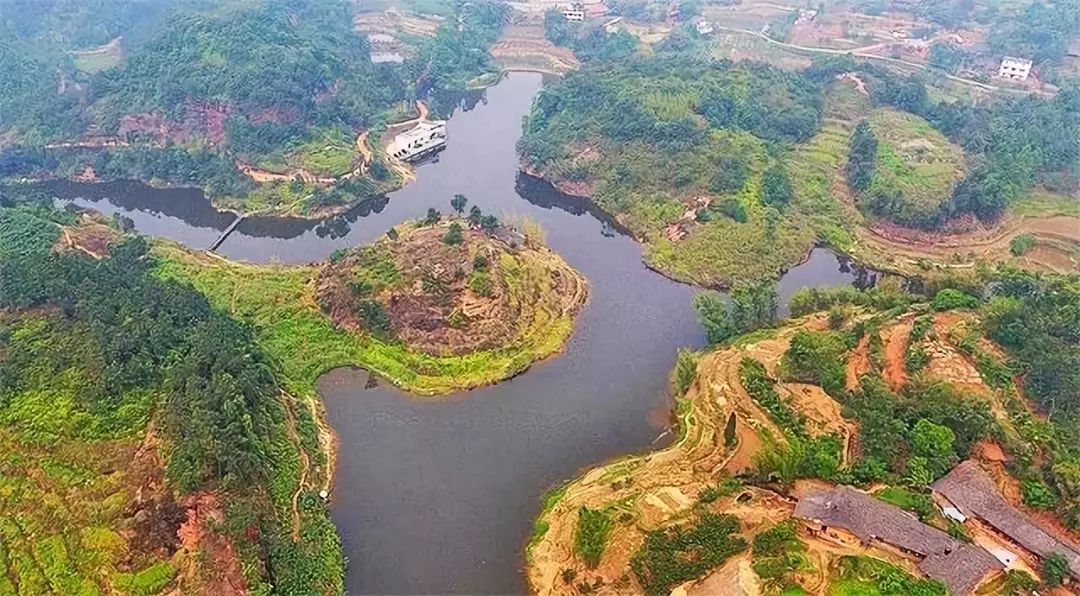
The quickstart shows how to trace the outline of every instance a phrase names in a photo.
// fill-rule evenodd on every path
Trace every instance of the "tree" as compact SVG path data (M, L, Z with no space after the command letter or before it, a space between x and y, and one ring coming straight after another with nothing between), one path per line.
M918 420L910 434L910 440L914 454L925 459L928 467L935 475L939 475L948 469L956 458L954 447L956 439L955 433L948 427L936 424L924 418Z
M866 191L871 186L876 166L877 140L868 122L865 118L856 127L852 136L849 157L845 170L849 186L856 191Z
M720 193L729 193L738 191L742 189L748 175L748 168L745 160L729 156L721 159L713 176L710 182L710 188L713 192Z
M463 232L461 225L454 221L448 228L443 237L443 242L448 245L460 245L464 240Z
M440 221L441 217L441 212L433 208L429 208L425 217L423 223L427 225L434 225Z
M498 219L493 215L484 215L480 221L480 228L489 233L494 231L498 227L500 223Z
M482 211L479 206L474 205L470 210L468 218L470 225L474 227L480 227L483 216Z
M777 164L766 170L763 177L763 192L762 199L766 204L780 210L791 202L793 195L792 187L790 181L787 170L781 165Z
M700 293L694 298L693 305L711 343L719 343L731 337L773 324L775 321L778 302L775 283L763 283L736 287L732 292L730 302L719 293L710 291Z
M963 52L950 44L946 43L936 42L931 46L929 60L931 64L944 70L950 73L955 73L960 70L965 60L965 56Z
M467 197L461 194L457 194L451 199L450 204L452 209L460 215L463 214L468 201Z
M1049 587L1056 587L1061 585L1068 576L1070 572L1068 559L1061 553L1057 552L1052 552L1044 559L1041 574L1041 578L1044 584Z

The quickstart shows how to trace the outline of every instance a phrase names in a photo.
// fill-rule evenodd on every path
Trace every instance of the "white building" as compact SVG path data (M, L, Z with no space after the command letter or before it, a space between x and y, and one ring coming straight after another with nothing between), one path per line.
M713 25L710 21L706 20L698 20L695 25L697 30L698 34L704 36L711 35L714 31Z
M423 121L412 129L397 135L387 148L387 152L394 157L403 161L415 161L432 154L445 147L447 138L445 121Z
M604 24L604 28L607 34L612 34L618 32L620 28L620 24L622 21L622 17L617 17L610 20Z
M1026 80L1030 73L1032 66L1032 61L1030 60L1006 56L1002 60L997 76L1002 78L1020 81Z
M576 22L582 22L585 18L585 12L583 4L576 2L563 9L562 13L566 20Z

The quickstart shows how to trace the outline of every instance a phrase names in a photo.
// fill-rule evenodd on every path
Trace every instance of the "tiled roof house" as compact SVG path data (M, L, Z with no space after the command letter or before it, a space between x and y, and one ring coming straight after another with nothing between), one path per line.
M947 585L952 595L967 596L991 572L1003 569L1002 563L982 547L961 542L938 529L923 523L905 511L847 486L841 486L828 490L812 491L800 500L794 512L795 517L829 527L841 528L853 533L865 544L884 543L920 557L919 569L928 576L941 581Z

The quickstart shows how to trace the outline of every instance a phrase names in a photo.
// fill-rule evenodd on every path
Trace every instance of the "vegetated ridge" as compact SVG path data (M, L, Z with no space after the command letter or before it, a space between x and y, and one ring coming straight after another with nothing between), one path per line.
M1080 545L1072 478L1079 453L1073 431L1077 413L1074 395L1078 375L1062 366L1080 356L1080 338L1065 330L1076 327L1080 290L1075 276L1055 277L1012 271L995 281L983 300L947 281L928 290L937 292L929 303L890 284L877 290L802 290L791 299L794 319L727 340L703 353L682 352L672 374L678 435L674 445L653 453L619 459L586 472L548 494L526 550L530 587L536 593L682 593L945 594L945 586L921 576L920 558L877 543L834 536L791 518L797 500L827 485L851 485L912 513L924 523L993 551L1007 550L1019 556L1006 572L987 573L979 593L1026 593L1041 582L1051 589L1067 575L1044 553L1027 552L981 518L960 524L945 517L928 487L964 458L981 467L1012 506L1065 544ZM753 304L744 296L726 316L741 317Z

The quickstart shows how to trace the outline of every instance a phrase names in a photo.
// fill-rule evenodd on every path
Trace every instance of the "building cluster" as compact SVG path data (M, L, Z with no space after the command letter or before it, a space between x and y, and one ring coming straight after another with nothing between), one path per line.
M1060 553L1068 561L1071 578L1080 581L1080 549L1045 530L1006 501L989 475L975 461L966 461L932 485L933 497L945 516L960 523L972 522L989 532L1003 548L990 548L961 541L940 530L920 521L912 514L851 487L845 486L810 491L797 504L793 517L803 520L813 534L823 539L847 545L860 544L895 551L918 559L918 568L929 577L942 581L953 595L966 596L973 593L978 586L1001 570L1013 567L1021 558L1017 553L1026 553L1029 557L1044 560L1053 553Z

